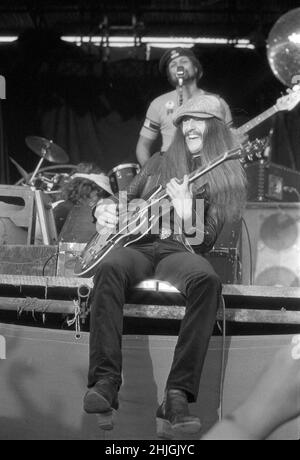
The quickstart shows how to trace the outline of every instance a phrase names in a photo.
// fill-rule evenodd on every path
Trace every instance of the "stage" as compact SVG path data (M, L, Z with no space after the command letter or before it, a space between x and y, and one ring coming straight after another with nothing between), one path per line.
M155 412L164 392L164 385L171 361L176 340L175 336L124 336L123 341L124 358L123 385L120 394L120 408L115 417L115 429L109 433L98 429L96 417L86 415L82 408L82 400L86 390L86 379L88 368L88 333L83 333L80 340L76 340L73 332L25 327L0 324L0 334L5 337L7 348L7 359L0 361L0 386L1 398L0 421L1 425L0 439L7 440L157 440L155 430ZM258 378L277 350L290 342L291 336L275 336L226 337L226 357L223 402L224 415L229 413L241 403L253 388ZM191 412L200 416L203 426L201 436L218 420L218 410L220 403L220 382L222 354L222 339L213 337L208 352L197 404L191 405ZM299 440L300 422L297 420L286 425L272 435L272 439L289 440ZM184 439L196 439L200 436L191 436Z
M124 365L123 372L124 383L120 393L120 409L115 416L115 429L109 433L98 429L96 417L86 415L82 408L82 400L86 390L89 349L89 333L81 331L77 339L74 325L68 330L59 330L61 322L57 321L57 328L47 329L47 323L52 316L74 318L78 289L83 287L93 289L92 279L75 278L2 275L0 283L1 294L0 307L2 314L15 312L15 324L1 324L0 331L6 342L6 360L0 361L2 402L0 417L1 424L0 439L58 439L155 440L155 411L163 395L165 382L170 366L177 337L170 332L160 336L160 324L179 322L184 314L184 300L178 291L168 284L150 280L136 287L124 309L125 319L136 319L140 322L155 321L155 333L142 335L133 333L123 336ZM223 415L229 413L245 399L278 349L290 342L292 334L278 335L263 332L258 335L243 335L213 336L210 343L197 404L191 405L191 412L200 416L203 425L201 436L218 420L218 413L221 399ZM267 328L275 324L284 331L288 326L300 329L299 288L224 285L223 290L226 310L220 308L217 320L221 329L226 325L254 325ZM273 435L271 439L299 439L300 424L298 420L283 427ZM36 328L23 325L29 317L36 318ZM41 325L45 314L46 326ZM199 435L186 439L197 439ZM150 302L145 305L145 297Z

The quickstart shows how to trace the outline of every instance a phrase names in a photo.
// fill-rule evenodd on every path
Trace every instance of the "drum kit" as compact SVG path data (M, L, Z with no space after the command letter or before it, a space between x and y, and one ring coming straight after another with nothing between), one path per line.
M42 137L34 136L28 136L25 140L26 144L30 150L40 157L40 159L34 171L29 175L14 159L10 157L11 162L15 165L22 177L15 185L22 185L29 186L42 191L56 199L56 195L60 194L63 185L70 180L73 175L77 170L76 166L68 164L69 158L65 150L52 141ZM112 191L115 194L126 189L135 176L139 173L140 169L139 165L134 163L128 163L126 164L121 164L111 170L108 174L108 176ZM45 161L57 164L52 166L42 167Z
M133 163L126 164L122 164L112 169L108 174L110 182L111 188L114 194L126 190L127 186L131 183L134 178L140 171L140 165Z
M40 190L49 195L56 195L60 194L63 185L71 176L76 170L76 165L66 164L69 162L69 158L66 152L59 146L52 141L42 137L34 136L28 136L25 140L26 144L40 159L35 169L32 173L27 173L14 159L10 157L11 162L14 164L22 177L16 184L33 187L35 189ZM57 165L42 167L45 161L56 164Z

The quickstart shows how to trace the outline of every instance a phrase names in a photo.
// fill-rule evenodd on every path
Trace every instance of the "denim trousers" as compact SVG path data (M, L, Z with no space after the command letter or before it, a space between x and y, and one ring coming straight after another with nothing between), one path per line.
M207 260L202 256L189 252L182 243L172 239L147 241L147 238L126 248L120 247L112 250L100 263L94 279L94 287L91 306L90 341L90 362L88 387L92 388L97 382L103 379L111 381L119 389L122 383L122 353L123 309L128 291L143 280L151 278L169 282L180 291L186 297L186 312L181 324L172 364L166 385L166 389L179 389L186 392L189 402L195 402L198 396L201 375L210 339L214 326L222 288L220 280Z

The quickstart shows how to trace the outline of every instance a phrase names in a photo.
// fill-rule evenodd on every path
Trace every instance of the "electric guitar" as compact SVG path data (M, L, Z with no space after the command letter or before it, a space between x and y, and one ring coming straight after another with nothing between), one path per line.
M128 214L119 216L119 224L118 229L115 233L111 233L111 229L105 227L99 228L98 232L91 239L78 259L75 269L75 274L79 276L93 276L94 270L97 266L112 249L120 246L125 247L141 239L151 231L157 223L161 216L152 215L154 207L164 199L168 199L168 195L164 187L159 186L149 194L149 198L142 203L129 217ZM240 160L245 162L263 158L268 143L268 139L256 140L226 152L208 165L195 171L189 175L189 183L191 184L201 177L226 161L233 160ZM151 216L149 219L149 211Z
M264 112L243 125L236 130L237 134L242 134L240 135L246 134L253 129L265 121L272 116L279 112L284 111L290 111L294 109L300 102L300 91L296 85L295 89L289 91L287 95L283 96L277 100L276 104Z

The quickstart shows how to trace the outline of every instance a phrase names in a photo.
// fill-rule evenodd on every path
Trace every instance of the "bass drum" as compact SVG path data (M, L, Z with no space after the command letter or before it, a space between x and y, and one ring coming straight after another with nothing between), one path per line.
M116 167L112 170L108 174L110 182L111 188L114 194L116 194L127 189L130 184L134 178L140 171L140 166L137 164L131 163L129 164L122 164Z

